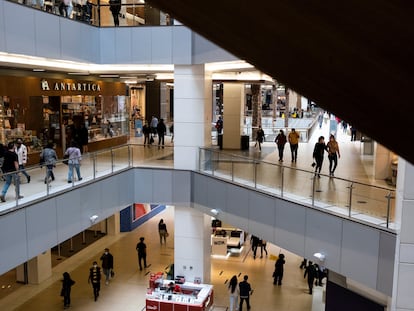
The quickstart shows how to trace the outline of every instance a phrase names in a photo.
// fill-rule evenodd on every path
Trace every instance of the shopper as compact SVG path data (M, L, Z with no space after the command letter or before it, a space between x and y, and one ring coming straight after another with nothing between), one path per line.
M72 140L71 146L66 150L65 155L68 156L68 183L72 183L73 179L73 170L75 169L77 174L78 180L81 181L82 179L80 171L81 160L82 160L80 149L78 147L76 142Z
M305 279L307 276L307 281L309 289L309 294L312 294L313 289L313 285L316 275L316 270L314 265L312 261L310 261L309 260L308 265L305 269L304 276Z
M230 311L238 310L237 302L238 300L238 282L237 277L235 274L231 279L228 286L229 296L230 303L229 310Z
M326 147L324 139L324 136L320 136L317 143L315 145L313 153L313 157L316 163L315 168L315 176L319 177L320 179L320 174L323 162L324 154L325 151L327 151L327 147Z
M147 268L146 257L146 245L144 242L144 237L140 237L140 242L137 243L136 248L138 255L138 261L140 270L142 271L142 260L144 264L144 268Z
M150 123L150 125L151 131L154 136L158 135L157 134L158 119L154 116L153 115Z
M290 145L291 155L291 162L295 162L296 164L297 159L297 155L299 139L300 138L299 134L295 131L295 128L292 128L292 129L288 136L288 140Z
M2 168L3 172L3 176L5 179L5 183L2 190L0 197L1 202L6 202L6 194L11 183L13 178L14 181L16 196L19 200L24 197L20 195L20 184L18 172L19 169L18 158L17 154L15 152L15 146L13 142L9 142L6 150L4 154L4 160Z
M41 163L42 165L46 165L46 175L44 181L45 185L46 184L48 183L50 179L54 182L55 178L53 171L53 167L54 168L56 164L57 156L56 152L54 149L54 144L50 141L42 151L40 155Z
M105 276L105 284L108 285L113 271L113 255L110 253L108 248L105 248L104 252L100 258L101 262L102 269Z
M273 283L275 285L282 285L282 281L284 272L285 257L284 254L279 254L279 256L275 264L275 269L273 273L274 280Z
M118 27L119 25L119 15L121 8L121 0L109 0L110 8L110 10L112 14L114 22L115 27Z
M151 143L150 138L151 130L150 126L149 126L147 121L145 121L142 129L144 137L144 146L146 145L150 145Z
M79 142L81 153L84 154L88 152L88 148L89 134L88 129L85 124L86 123L81 123L79 131Z
M254 260L256 257L257 249L259 245L260 241L260 240L257 236L253 235L252 234L250 241L252 249L253 255Z
M279 156L279 162L283 162L283 160L284 148L287 141L286 136L283 130L280 130L279 134L276 136L275 141L275 142L277 145Z
M252 295L253 291L250 284L247 282L248 278L248 275L244 275L243 280L243 281L239 283L239 290L240 298L239 311L242 311L243 302L246 301L247 309L248 310L251 308L250 303L250 295Z
M266 240L261 239L259 242L261 254L260 258L263 258L263 252L264 250L267 257L268 253L266 248L267 244Z
M160 148L160 143L162 146L163 149L164 147L164 139L166 132L166 126L163 119L161 118L157 125L158 141L158 148Z
M168 235L167 227L163 220L164 219L161 219L158 224L158 230L160 239L160 243L162 246L162 240L164 240L164 244L166 244L166 238Z
M217 130L218 135L222 134L223 128L223 121L222 116L219 116L218 121L217 119L215 127Z
M259 127L256 134L256 142L255 147L256 147L258 143L259 149L260 151L261 149L261 144L263 143L265 136L265 134L261 126L259 126Z
M63 296L64 302L64 309L66 309L70 307L71 300L70 296L71 292L71 288L75 283L76 282L72 280L68 272L64 272L63 275L62 285L61 294L59 295Z
M328 157L329 161L329 175L333 177L336 168L338 163L338 158L340 158L340 154L338 142L336 141L335 136L331 134L329 140L327 144Z
M31 178L28 174L25 169L25 166L27 162L28 156L28 151L27 147L23 144L23 140L20 138L18 138L16 142L16 152L18 156L19 170L27 179L27 182L30 183Z
M91 283L93 288L94 298L94 299L96 302L99 296L100 287L101 275L101 270L96 261L95 262L94 260L93 265L90 269L88 281L89 285Z

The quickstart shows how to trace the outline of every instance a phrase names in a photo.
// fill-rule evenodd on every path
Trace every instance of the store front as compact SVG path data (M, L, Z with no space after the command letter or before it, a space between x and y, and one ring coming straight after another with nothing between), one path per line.
M9 142L21 137L29 150L29 164L38 164L38 156L42 148L49 142L54 142L59 158L73 140L81 147L86 144L89 152L120 145L126 143L129 135L129 100L126 94L125 84L116 82L89 81L70 79L55 79L32 77L6 76L0 76L0 142L5 145Z

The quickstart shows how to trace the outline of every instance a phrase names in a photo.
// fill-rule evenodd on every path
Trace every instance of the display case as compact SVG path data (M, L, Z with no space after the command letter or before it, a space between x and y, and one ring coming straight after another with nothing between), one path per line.
M208 284L199 284L188 282L181 284L174 284L174 291L168 288L172 280L163 280L160 282L155 282L153 287L149 288L146 295L146 310L173 311L181 310L186 311L206 311L210 309L213 303L213 286ZM179 290L179 293L175 291L178 286Z

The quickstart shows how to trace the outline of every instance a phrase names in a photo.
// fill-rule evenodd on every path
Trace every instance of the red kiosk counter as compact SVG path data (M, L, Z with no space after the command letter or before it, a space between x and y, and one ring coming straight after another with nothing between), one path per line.
M149 289L146 296L146 310L151 311L209 311L213 303L213 286L206 284L197 284L189 282L185 282L184 284L174 284L174 293L168 290L171 280L164 280L158 284L161 286Z

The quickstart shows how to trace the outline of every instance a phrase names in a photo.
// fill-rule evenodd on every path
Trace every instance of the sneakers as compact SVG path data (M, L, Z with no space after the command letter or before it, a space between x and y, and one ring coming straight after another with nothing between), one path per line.
M6 202L5 197L4 195L0 195L0 198L1 202Z

